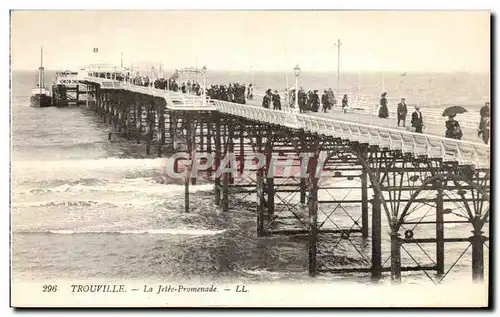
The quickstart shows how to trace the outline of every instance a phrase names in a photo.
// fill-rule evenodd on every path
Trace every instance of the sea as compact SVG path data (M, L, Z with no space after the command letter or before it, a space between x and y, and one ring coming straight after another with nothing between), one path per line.
M163 173L166 159L145 155L144 146L123 140L108 141L109 126L85 106L61 108L30 108L29 103L30 92L36 81L36 71L12 71L11 123L11 274L13 281L34 281L44 279L178 280L238 281L308 281L308 236L284 236L256 237L255 198L231 199L230 212L224 213L215 205L213 183L204 181L190 187L190 213L184 213L184 185L166 182ZM410 101L431 100L436 104L461 103L479 109L489 97L489 74L454 73L450 74L431 74L367 73L342 75L341 90L351 93L358 92L379 97L383 78L384 89L391 95L405 94ZM320 242L322 261L332 267L345 266L366 266L370 256L370 240L354 236L352 240L326 239ZM254 82L257 90L287 86L287 74L255 71L251 76L248 72L214 72L208 76L207 83ZM471 278L471 251L466 244L446 244L446 269L451 268L448 279ZM300 79L304 88L335 88L336 73L314 73L302 72ZM367 273L324 273L315 278L327 281L347 281L366 284L371 278ZM332 216L338 226L349 225L350 218L346 214L359 212L359 206L352 206ZM431 283L428 273L403 273L403 281L410 283ZM455 224L446 229L446 234L469 236L472 228L469 224ZM386 221L384 217L383 261L387 266L389 245ZM413 259L420 264L429 262L424 252ZM46 75L49 82L55 78L55 72L49 70ZM417 266L403 251L404 260ZM385 282L390 277L384 273Z

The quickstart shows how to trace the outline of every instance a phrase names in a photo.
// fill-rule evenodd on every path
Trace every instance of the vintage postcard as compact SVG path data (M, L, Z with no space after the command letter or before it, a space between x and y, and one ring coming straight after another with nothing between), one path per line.
M11 307L487 307L490 303L489 284L490 242L490 11L478 11L32 11L11 11Z

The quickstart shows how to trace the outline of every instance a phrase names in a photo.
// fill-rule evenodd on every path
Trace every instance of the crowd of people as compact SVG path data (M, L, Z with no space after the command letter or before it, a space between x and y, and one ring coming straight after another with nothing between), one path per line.
M246 97L251 95L250 94L245 85L235 82L228 85L221 84L219 85L212 85L208 88L206 93L209 98L213 99L232 102L242 104L246 104ZM253 91L250 98L250 100L253 96Z
M288 107L293 108L298 104L299 110L301 112L318 112L321 106L323 112L326 112L336 105L336 98L331 88L324 90L323 95L319 96L318 90L314 90L310 89L306 92L301 86L297 93L296 93L294 88L288 89ZM271 104L274 110L281 110L282 108L281 96L276 89L273 93L272 89L268 89L263 97L262 106L265 108L271 108ZM349 101L347 95L344 95L342 102L342 108L347 111ZM296 95L297 97L297 103L296 101Z
M308 111L317 112L319 111L321 106L323 112L327 112L327 110L331 110L336 104L336 99L334 94L331 88L326 91L325 89L320 99L320 97L317 90L310 89L306 92L301 86L297 93L294 88L289 89L290 95L290 106L294 107L297 102L300 112L304 112ZM348 104L347 95L344 95L345 103L343 107L347 108ZM298 100L296 101L296 95Z
M126 73L124 77L120 74L116 74L116 80L122 81L129 82L135 85L140 86L146 87L153 86L154 88L179 92L198 95L201 96L203 92L202 88L198 82L194 80L188 80L179 84L174 78L166 79L162 78L158 78L153 81L147 76L139 76L141 75L131 76Z

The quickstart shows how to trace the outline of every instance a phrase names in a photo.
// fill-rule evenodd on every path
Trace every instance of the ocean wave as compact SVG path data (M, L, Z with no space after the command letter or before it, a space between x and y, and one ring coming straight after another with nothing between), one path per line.
M48 187L24 188L13 186L13 193L22 195L31 194L69 193L98 192L117 192L124 193L128 192L148 194L164 194L184 192L184 185L176 184L151 183L140 182L125 182L114 184L108 184L100 186L89 185L76 183L75 185L71 184L64 184L53 187ZM199 185L190 185L189 192L192 193L210 191L213 189L213 184L201 184Z
M168 158L141 159L117 158L106 158L104 159L97 159L53 160L49 161L41 160L17 161L12 161L12 168L21 170L25 169L48 170L52 172L57 169L64 170L71 169L71 168L75 169L96 170L112 168L152 168L156 167L161 168L165 168Z
M156 205L165 203L166 200L143 200L135 199L137 200L121 201L107 201L85 200L75 200L55 201L51 201L17 202L12 203L12 207L21 207L25 208L34 207L44 208L49 207L115 207L137 206L146 205Z
M39 231L18 231L14 233L21 234L61 234L65 235L84 234L110 234L133 235L149 234L160 235L178 235L201 236L211 236L223 233L227 230L219 230L197 229L184 228L186 229L177 229L173 228L171 229L154 229L132 230L82 230L62 229L58 229Z

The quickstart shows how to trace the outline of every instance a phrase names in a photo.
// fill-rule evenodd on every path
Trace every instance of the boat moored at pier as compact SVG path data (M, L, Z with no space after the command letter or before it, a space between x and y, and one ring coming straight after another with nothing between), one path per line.
M45 88L44 81L43 53L43 47L41 50L41 59L38 76L38 83L36 88L32 89L31 93L30 104L31 107L48 107L52 105L52 99L51 92Z

